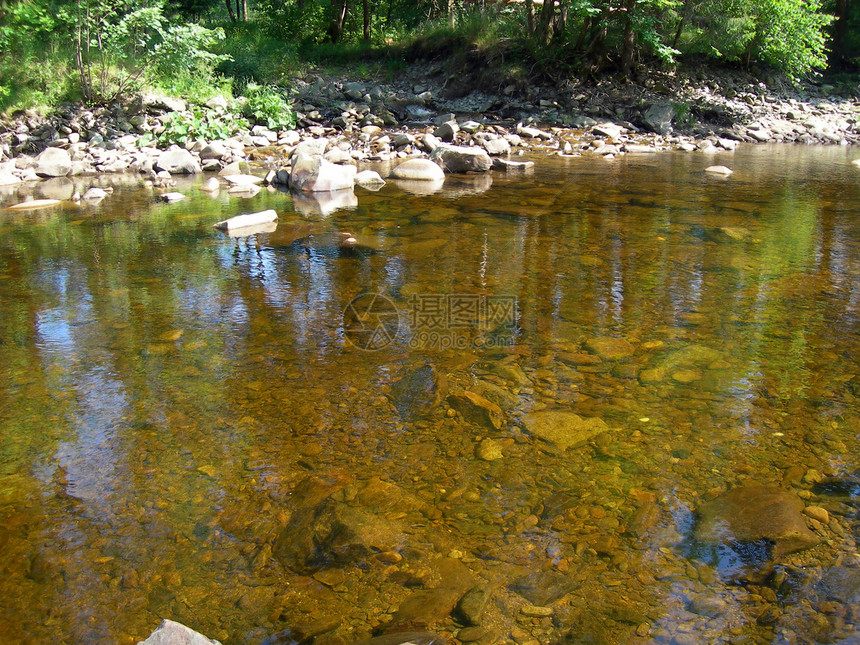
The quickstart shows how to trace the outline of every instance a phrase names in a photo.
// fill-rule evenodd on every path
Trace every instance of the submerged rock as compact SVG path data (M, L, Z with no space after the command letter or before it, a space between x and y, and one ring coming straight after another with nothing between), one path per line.
M420 589L407 596L392 617L391 625L393 629L426 628L448 617L453 611L464 594L475 585L475 578L471 571L461 561L451 558L443 558L433 563L436 575L440 581L437 586L427 589Z
M597 337L586 341L585 346L588 350L605 360L619 360L628 357L634 353L634 348L632 344L624 338L610 337Z
M523 420L527 430L534 435L557 446L563 452L570 447L580 445L611 428L600 418L585 418L566 410L544 410L525 415Z
M363 508L352 507L331 497L340 488L314 478L307 478L298 484L291 499L297 510L276 540L273 555L286 566L301 573L311 573L332 565L342 566L351 565L362 561L376 553L396 550L403 543L404 535L400 523Z
M462 415L466 421L498 430L503 425L503 415L500 407L477 393L466 390L459 393L453 394L448 397L449 404Z
M408 373L392 384L389 397L402 418L407 419L419 418L428 415L438 407L447 393L447 379L431 365L424 365Z
M445 637L429 632L402 632L396 633L386 634L352 644L354 645L448 645L449 641Z
M784 555L816 546L819 542L818 537L808 528L803 514L804 502L792 492L774 487L751 485L734 488L713 500L702 505L697 509L698 519L694 534L695 539L699 544L714 550L721 571L726 577L734 578L764 569L768 564Z

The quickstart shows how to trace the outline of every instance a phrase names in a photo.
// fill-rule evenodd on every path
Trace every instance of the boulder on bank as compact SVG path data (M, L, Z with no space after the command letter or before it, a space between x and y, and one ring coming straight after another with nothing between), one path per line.
M352 189L355 183L356 167L351 165L342 165L334 164L317 155L312 156L298 155L294 160L290 176L290 188L297 191L308 192L319 192Z
M161 153L156 160L154 167L155 171L168 171L171 175L178 174L197 174L202 172L200 165L191 153L184 149L172 145L171 148Z
M643 122L650 130L661 135L666 135L670 133L672 129L672 122L675 117L675 111L673 107L670 103L657 103L650 106L643 115Z
M70 173L72 166L72 161L68 151L60 148L47 148L35 158L35 171L38 176L43 177L64 177Z
M453 173L474 172L487 172L492 166L492 161L484 149L476 147L441 145L433 151L430 157L431 160L439 164L445 172Z
M427 159L419 158L414 158L403 162L394 168L392 172L392 176L397 179L425 181L440 181L444 180L444 172L439 165Z

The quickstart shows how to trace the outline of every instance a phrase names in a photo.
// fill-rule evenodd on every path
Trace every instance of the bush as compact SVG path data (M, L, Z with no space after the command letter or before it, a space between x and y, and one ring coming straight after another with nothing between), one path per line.
M296 123L294 111L290 105L276 88L269 86L264 86L251 83L246 87L245 96L246 100L243 109L243 114L254 122L274 130L295 128Z
M193 141L201 138L209 141L229 138L241 130L247 129L249 124L244 118L235 116L229 113L225 114L209 109L197 109L190 114L178 112L167 113L163 123L165 129L157 137L151 136L141 138L139 145L148 145L155 141L163 147L172 144L183 145L188 141Z

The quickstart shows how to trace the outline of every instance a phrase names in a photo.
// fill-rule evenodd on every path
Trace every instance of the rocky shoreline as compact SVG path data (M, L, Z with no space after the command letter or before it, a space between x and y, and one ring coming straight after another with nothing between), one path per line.
M74 177L108 173L140 173L159 186L170 186L170 175L215 171L233 175L250 171L243 161L264 172L289 169L294 148L303 143L332 164L351 166L429 156L441 145L476 148L496 159L495 168L505 167L503 160L529 152L569 156L594 155L608 158L669 150L706 153L733 150L740 143L793 143L855 145L860 142L860 107L856 96L840 94L834 86L770 87L750 76L737 73L703 79L655 74L639 85L600 82L594 86L530 87L520 94L512 85L493 95L478 91L466 93L436 80L440 70L430 64L416 67L403 80L389 83L344 82L321 76L295 80L297 129L276 132L258 124L221 139L188 138L183 146L157 147L153 142L177 116L191 119L195 111L231 118L234 106L217 96L204 106L191 106L182 100L150 95L99 109L71 105L50 115L25 114L0 124L0 186L12 186L54 177ZM446 172L486 170L484 159L477 167L450 165Z

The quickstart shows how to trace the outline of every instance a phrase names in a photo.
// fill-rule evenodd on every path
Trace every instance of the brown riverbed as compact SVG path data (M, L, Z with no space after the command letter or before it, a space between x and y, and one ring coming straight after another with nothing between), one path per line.
M812 488L821 477L845 477L857 470L860 236L858 172L850 149L776 146L708 156L671 153L604 159L535 157L537 171L527 178L448 178L442 192L422 196L390 183L376 193L356 188L357 206L327 215L297 213L289 194L265 191L250 199L201 194L192 182L178 186L190 199L166 206L133 178L119 184L100 204L0 213L0 634L2 642L135 643L169 617L226 643L255 643L288 627L321 643L351 643L398 621L419 625L437 607L430 629L480 642L790 642L857 638L858 597L824 593L819 580L835 569L856 571L858 518L853 500L822 498ZM830 524L811 525L822 544L778 562L779 577L738 584L688 548L695 507L727 488L753 482L786 487L829 514ZM463 417L444 399L426 414L397 411L391 386L403 375L426 365L447 377L449 391L479 390L502 403L501 428ZM603 420L609 430L564 450L527 432L523 416L541 409L562 409ZM311 508L320 516L357 513L368 532L339 551L328 543L303 564L287 553L307 535L301 519ZM233 240L211 228L217 220L268 207L281 215L276 231ZM471 633L445 603L477 586L489 599ZM358 317L385 330L370 351L345 308L362 293L382 298ZM702 172L715 162L733 168L727 179ZM5 193L3 207L22 197Z

